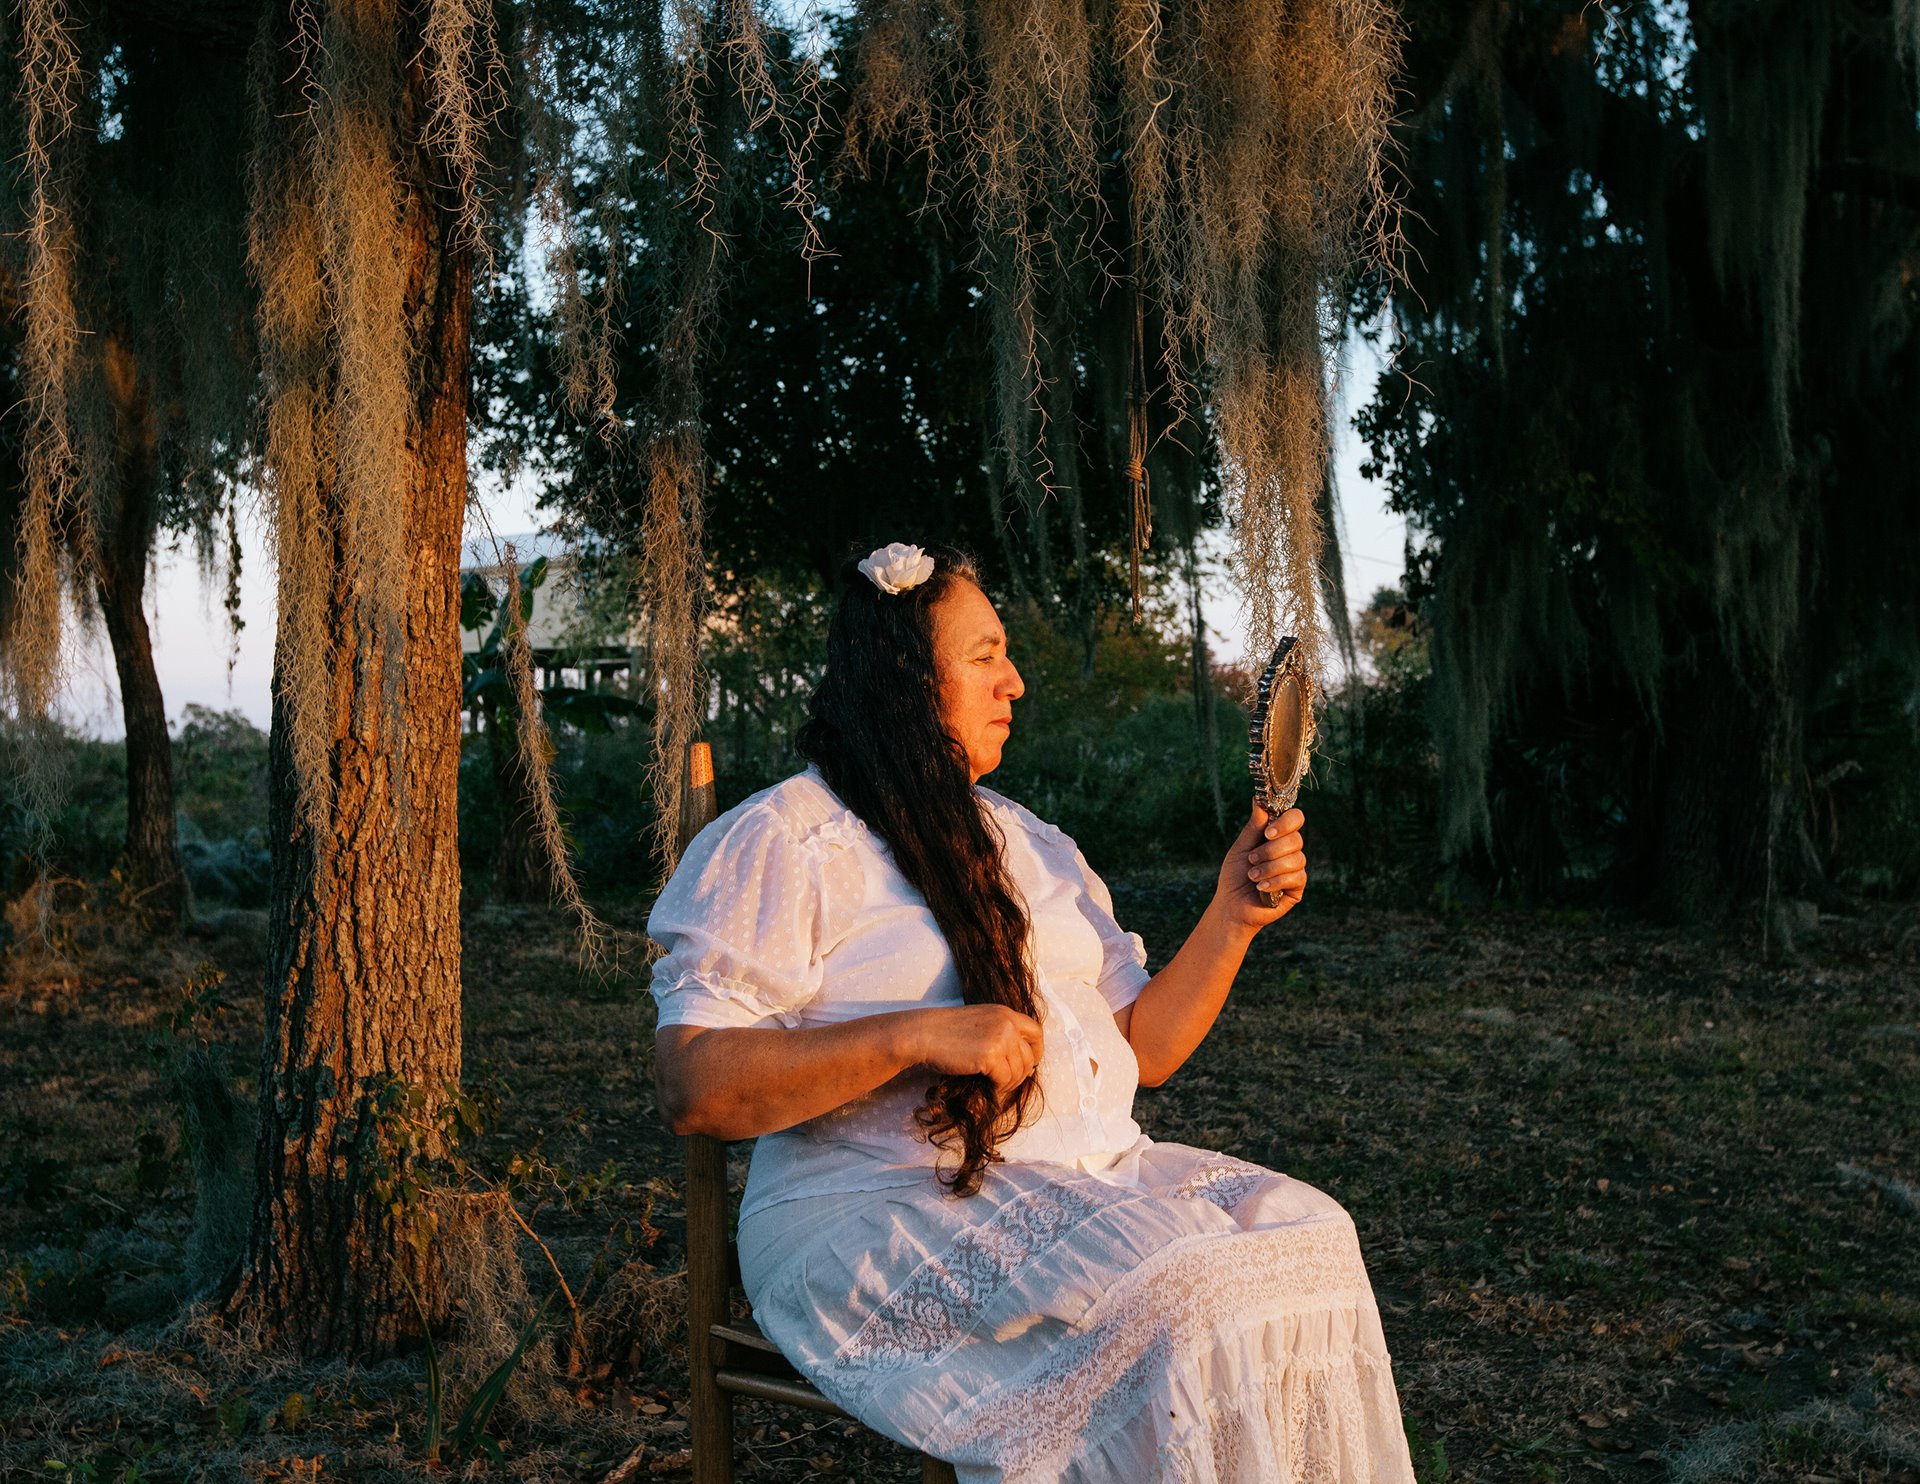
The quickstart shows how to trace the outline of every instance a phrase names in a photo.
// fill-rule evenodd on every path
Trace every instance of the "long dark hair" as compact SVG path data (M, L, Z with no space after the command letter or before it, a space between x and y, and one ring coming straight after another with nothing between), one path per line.
M967 1004L1001 1004L1038 1019L1039 1007L1029 949L1030 927L1024 903L1005 866L1000 835L972 790L966 751L941 725L932 607L959 582L980 583L975 562L953 547L929 546L935 573L924 582L899 594L884 593L849 560L841 571L841 595L830 624L825 671L795 742L841 800L887 842L898 870L924 897L950 950ZM1002 1102L987 1075L946 1076L932 1086L916 1117L934 1145L959 1156L959 1165L939 1176L957 1195L975 1193L1000 1144L1018 1128L1037 1092L1031 1077Z

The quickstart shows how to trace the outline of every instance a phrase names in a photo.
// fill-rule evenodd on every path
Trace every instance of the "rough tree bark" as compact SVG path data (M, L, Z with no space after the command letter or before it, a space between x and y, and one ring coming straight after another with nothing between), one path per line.
M393 1125L380 1106L397 1086L413 1091L428 1124L456 1087L461 1069L461 964L456 810L461 689L459 558L465 496L472 263L453 216L440 203L433 164L419 144L424 96L416 7L408 7L399 46L408 85L400 127L404 204L395 228L409 273L404 312L415 375L405 473L393 495L407 504L405 656L399 726L389 729L376 683L388 659L382 636L359 625L338 540L332 545L330 691L332 799L320 839L301 814L279 678L290 662L281 632L270 755L271 882L265 1036L251 1229L228 1316L307 1354L384 1355L409 1346L420 1334L409 1286L435 1323L445 1312L445 1286L427 1247L413 1245L410 1215L396 1216L381 1188ZM429 1158L443 1152L430 1134L411 1153Z
M1768 776L1766 718L1725 660L1715 655L1687 684L1670 686L1664 700L1665 734L1655 901L1660 912L1680 922L1711 921L1742 902L1758 897L1766 888L1766 847L1772 788L1779 784Z
M1808 827L1807 720L1811 683L1804 645L1794 644L1776 670L1757 681L1742 681L1732 660L1715 651L1686 682L1669 686L1663 699L1664 747L1655 754L1657 813L1656 904L1663 913L1681 922L1712 921L1754 905L1765 907L1771 920L1793 900L1809 900L1826 910L1844 910L1850 903L1829 881Z
M144 609L145 579L156 526L157 439L150 400L131 352L115 338L103 347L104 381L114 410L119 458L116 510L97 552L96 591L111 644L120 686L125 732L127 827L121 866L124 880L157 929L168 930L184 921L188 908L187 888L177 846L171 742Z

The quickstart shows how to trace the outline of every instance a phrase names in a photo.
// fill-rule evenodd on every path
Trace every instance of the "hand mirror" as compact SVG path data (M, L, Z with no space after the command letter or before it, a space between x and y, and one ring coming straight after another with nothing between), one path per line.
M1293 635L1280 639L1259 679L1250 723L1249 768L1254 781L1255 800L1274 818L1293 806L1310 760L1310 748L1315 736L1313 682L1303 665L1300 647ZM1261 896L1270 906L1279 900L1261 887Z

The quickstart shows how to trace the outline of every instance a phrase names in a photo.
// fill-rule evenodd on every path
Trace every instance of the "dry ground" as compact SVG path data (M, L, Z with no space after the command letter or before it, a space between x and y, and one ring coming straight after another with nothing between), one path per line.
M1920 912L1904 907L1823 925L1794 962L1769 962L1745 939L1561 915L1395 915L1321 898L1263 937L1213 1038L1167 1088L1141 1094L1139 1117L1152 1135L1221 1148L1293 1173L1336 1194L1356 1216L1382 1307L1421 1480L1920 1481ZM197 1034L241 1046L233 1066L250 1073L263 926L258 914L227 913L178 948L117 940L110 927L81 921L65 958L13 954L0 1001L0 1476L115 1480L423 1478L424 1368L418 1359L376 1367L311 1366L254 1351L181 1300L193 1187L168 1089L179 1047ZM565 922L540 913L477 909L467 921L469 1075L499 1106L478 1150L508 1180L580 1299L588 1353L571 1376L538 1346L492 1424L505 1461L471 1450L443 1471L464 1477L600 1480L625 1460L630 1478L685 1479L684 1356L673 1322L679 1264L678 1155L654 1119L646 996L575 974ZM743 1409L743 1479L917 1479L906 1454L844 1425L756 1407ZM469 1295L467 1332L443 1343L449 1421L554 1283L544 1251L501 1239ZM1205 898L1206 881L1178 874L1115 883L1119 914L1163 959ZM188 1022L180 1006L200 957L227 975Z

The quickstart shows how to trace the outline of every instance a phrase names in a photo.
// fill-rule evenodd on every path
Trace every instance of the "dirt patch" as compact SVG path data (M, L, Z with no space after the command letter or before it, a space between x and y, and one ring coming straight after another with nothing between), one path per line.
M1165 1088L1141 1093L1137 1113L1154 1137L1221 1148L1333 1192L1355 1216L1380 1301L1422 1479L1555 1480L1920 1480L1920 1220L1907 1196L1920 1181L1920 916L1910 908L1822 926L1791 965L1763 960L1757 941L1564 914L1442 918L1315 902L1261 938L1213 1037ZM113 1479L424 1478L425 1370L418 1359L382 1367L307 1366L260 1354L183 1307L193 1188L169 1089L169 1037L223 1038L243 1097L258 1043L260 934L251 918L102 966L66 955L44 983L19 964L0 1003L0 1125L9 1152L0 1207L0 1266L10 1318L0 1332L0 1475ZM601 984L574 973L564 919L513 908L466 921L468 1082L498 1114L470 1152L500 1176L522 1161L526 1295L510 1285L486 1316L488 1358L554 1284L549 1255L579 1296L589 1355L517 1389L495 1424L503 1462L469 1467L504 1478L598 1479L642 1449L631 1478L686 1478L679 1150L658 1123L651 1083L652 1008L640 984ZM743 1404L741 1478L917 1479L909 1454L848 1424ZM1179 873L1114 882L1118 914L1163 962L1206 900L1207 880ZM486 1369L452 1334L444 1371L457 1391ZM635 902L608 915L638 931L645 909ZM204 960L227 977L210 1000Z

